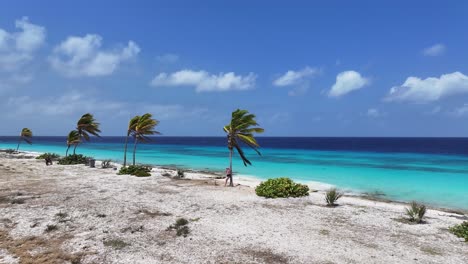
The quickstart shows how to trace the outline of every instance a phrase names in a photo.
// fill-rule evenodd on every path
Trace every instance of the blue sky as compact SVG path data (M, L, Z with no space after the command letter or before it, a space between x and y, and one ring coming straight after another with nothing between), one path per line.
M100 121L104 135L123 135L129 118L148 111L161 121L159 129L166 136L220 136L233 110L243 108L255 113L267 136L466 136L468 132L468 37L466 33L468 4L464 1L345 1L224 1L68 1L47 1L0 1L0 123L0 135L15 135L23 127L29 127L38 135L66 135L83 113L90 112Z

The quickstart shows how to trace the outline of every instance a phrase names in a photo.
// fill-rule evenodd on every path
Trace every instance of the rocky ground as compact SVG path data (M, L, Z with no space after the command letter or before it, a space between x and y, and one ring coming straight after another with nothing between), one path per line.
M45 166L43 160L10 158L5 154L0 154L0 263L284 263L468 263L468 244L448 232L447 228L468 219L464 214L429 210L425 224L409 224L403 221L405 205L375 201L354 197L345 197L340 200L340 206L333 208L324 207L324 195L320 192L311 193L310 197L289 199L265 199L256 196L252 188L245 186L226 188L221 181L192 176L186 177L195 179L176 180L161 175L176 172L161 169L154 171L152 177L142 178L117 174L113 169L90 168L83 165L63 166L59 165ZM175 228L171 228L180 217L188 220L188 234L178 236Z

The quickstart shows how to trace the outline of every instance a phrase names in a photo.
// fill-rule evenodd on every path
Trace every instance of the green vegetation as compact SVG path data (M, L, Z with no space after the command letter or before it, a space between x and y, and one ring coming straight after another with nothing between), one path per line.
M331 207L336 206L336 201L343 196L343 193L342 193L336 190L338 189L333 188L333 189L328 190L325 195L325 198L327 205Z
M133 165L135 165L137 143L142 142L146 142L152 140L147 136L149 135L162 134L159 132L153 129L159 124L158 120L152 118L152 114L147 113L140 117L136 115L130 122L129 127L134 126L132 133L135 140L134 142L133 157Z
M32 144L31 139L33 135L31 130L28 128L23 128L20 134L20 138L18 143L16 151L18 151L21 142L24 141L29 144Z
M150 173L152 168L148 166L136 165L131 165L127 167L122 167L118 173L118 175L133 175L139 177L144 177L151 176L151 174Z
M104 246L110 247L117 250L123 249L125 247L130 245L122 240L118 239L109 239L111 240L106 240L103 242Z
M99 133L102 131L99 128L100 124L96 121L93 115L89 113L86 113L81 117L77 123L76 134L77 132L78 137L78 141L75 145L73 154L74 153L75 155L77 146L81 143L81 139L88 141L90 140L90 135L93 135L97 137L100 137ZM68 139L67 141L67 145L69 145ZM70 133L74 133L72 130Z
M8 154L12 154L16 152L16 150L14 149L7 149L4 151Z
M53 160L56 159L60 158L60 155L55 153L44 153L36 157L36 159L44 159L49 158Z
M110 168L112 168L112 160L108 159L104 160L101 163L101 168L105 169Z
M190 232L190 230L188 226L189 221L187 219L183 218L180 218L176 220L175 224L168 227L167 230L176 230L176 235L178 236L182 236L186 237Z
M90 159L90 157L87 157L81 154L72 154L58 160L58 164L63 165L69 165L82 164L86 164L88 163L88 159Z
M260 155L262 154L258 151L259 145L254 137L253 133L263 133L265 129L258 127L260 125L255 121L256 116L254 114L250 114L247 110L243 110L237 109L232 114L231 121L228 125L224 126L223 130L227 133L228 143L228 147L230 154L230 165L229 167L232 174L232 160L234 149L235 148L239 154L245 166L252 164L246 157L242 149L240 144L241 142L253 149L256 153ZM233 177L230 177L230 186L233 187Z
M185 174L184 170L182 170L178 169L177 172L177 177L180 178L184 178Z
M262 196L268 198L280 198L295 197L308 196L309 189L307 185L299 184L294 182L288 178L277 178L273 179L270 179L262 183L256 187L255 191L258 196Z
M426 206L422 204L418 204L417 202L413 201L411 203L409 208L406 208L406 213L409 217L409 221L417 223L421 223L426 212Z
M465 242L468 242L468 221L464 221L462 224L456 225L450 228L449 227L450 232L451 232L457 236L465 239Z

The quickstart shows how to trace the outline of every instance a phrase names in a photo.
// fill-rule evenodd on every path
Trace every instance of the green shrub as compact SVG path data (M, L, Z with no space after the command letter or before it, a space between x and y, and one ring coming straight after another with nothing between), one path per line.
M61 155L54 153L44 153L36 157L36 159L44 159L49 158L53 160L55 160L61 157L59 156Z
M175 224L168 227L167 230L176 230L176 235L178 236L182 236L186 237L190 232L190 228L188 226L189 221L187 219L183 218L180 218L176 220Z
M7 149L4 151L8 154L11 154L16 153L16 150L14 149Z
M426 212L426 206L422 204L418 204L417 202L413 201L411 203L409 208L406 208L406 214L409 216L409 220L412 222L421 223Z
M122 167L118 173L118 175L133 175L139 177L144 177L151 176L150 171L151 171L151 167L147 166L137 165L131 165L127 167Z
M58 160L58 164L63 165L69 165L82 164L86 164L88 163L88 159L90 159L90 157L87 157L81 154L72 154Z
M335 202L344 195L335 188L332 189L328 190L325 195L325 199L327 203L327 206L336 206Z
M262 196L268 198L275 198L298 197L305 196L309 195L309 189L307 185L295 183L289 178L277 178L273 179L270 179L262 183L256 187L255 191L258 196Z
M185 174L186 173L182 170L178 169L177 172L177 177L180 178L184 178Z
M107 168L111 168L112 166L111 162L113 161L109 159L105 159L107 160L103 160L101 163L101 168L105 169Z
M451 232L457 236L465 239L465 242L468 242L468 221L464 221L462 224L456 225L450 228L449 227L450 232Z

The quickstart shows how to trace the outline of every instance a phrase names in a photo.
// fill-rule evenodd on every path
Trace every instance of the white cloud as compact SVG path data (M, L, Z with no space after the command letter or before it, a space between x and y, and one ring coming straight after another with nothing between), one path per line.
M179 56L176 54L168 53L156 57L156 60L160 63L167 64L171 64L175 63L179 60Z
M160 73L152 80L150 84L155 87L166 87L189 86L195 87L197 92L227 91L232 90L246 90L254 88L256 80L256 76L254 73L250 73L244 76L235 74L234 72L214 74L204 71L183 70L172 73Z
M102 44L102 37L94 34L88 34L83 37L71 36L54 48L53 54L49 57L49 62L54 69L69 77L90 76L103 76L112 74L117 69L121 63L136 57L140 51L140 49L136 43L132 41L129 41L126 47L114 50L104 50L101 48Z
M316 68L312 68L307 66L304 69L297 71L290 70L275 80L274 79L273 85L282 87L283 86L287 86L296 85L302 83L305 79L316 76L316 75L320 73L320 70Z
M436 44L432 46L424 49L423 51L423 55L428 56L438 56L442 55L445 51L446 49L445 45L441 44Z
M16 20L15 25L21 31L10 33L0 28L0 71L14 72L18 70L33 59L33 53L45 43L46 31L44 27L30 23L28 17L23 17L22 19Z
M355 71L344 71L337 75L335 84L333 85L328 94L331 97L339 97L349 93L355 90L360 89L369 84L369 79L362 77L360 73Z
M434 77L423 79L416 77L408 77L404 83L400 86L391 87L390 91L385 100L390 101L410 101L420 103L436 101L445 97L468 93L468 76L458 72L451 73L442 75L438 78Z
M367 116L375 118L381 116L381 114L378 109L374 108L370 108L369 110L368 108L367 115Z

